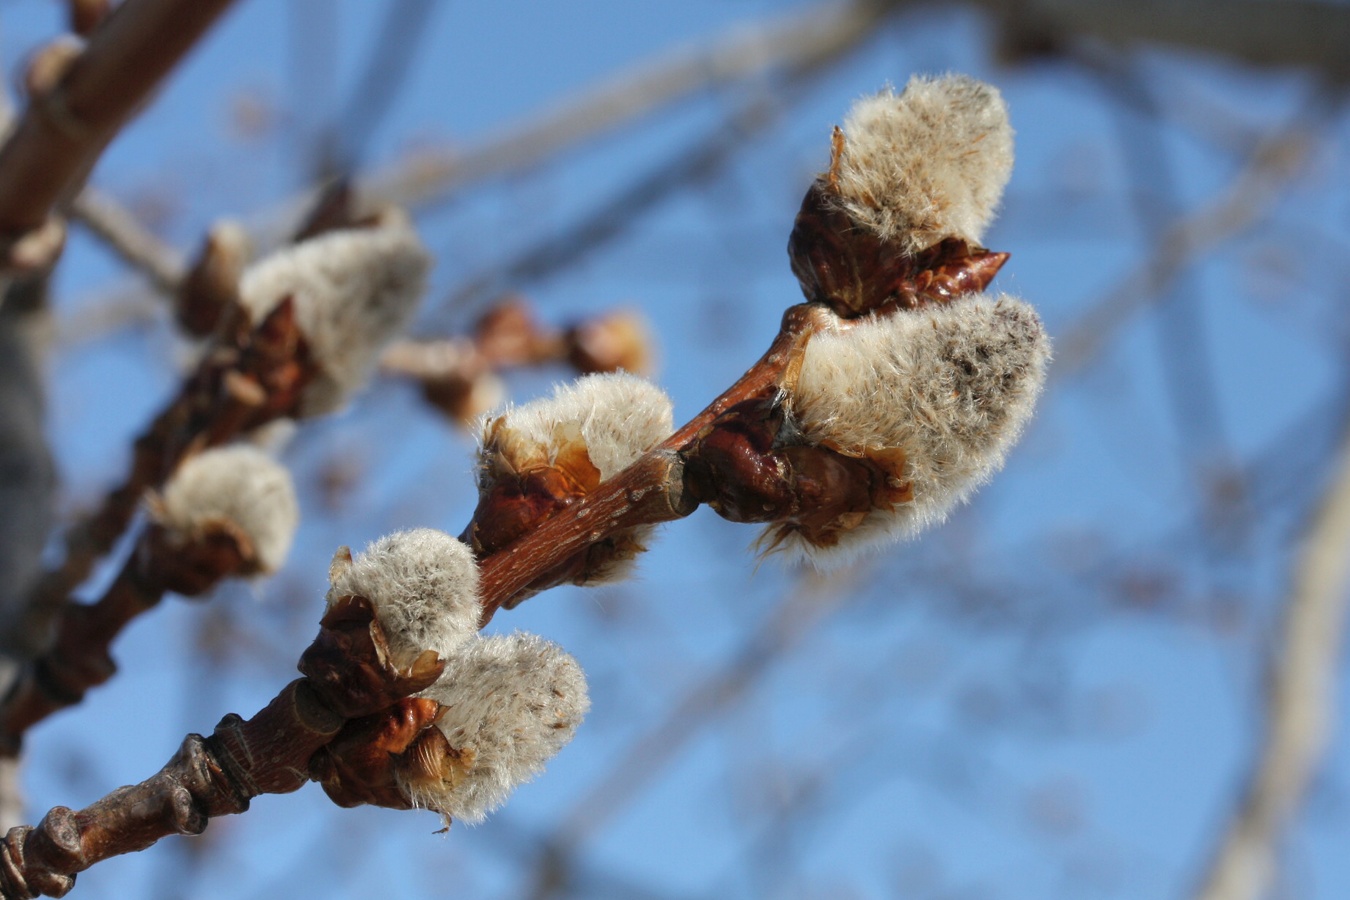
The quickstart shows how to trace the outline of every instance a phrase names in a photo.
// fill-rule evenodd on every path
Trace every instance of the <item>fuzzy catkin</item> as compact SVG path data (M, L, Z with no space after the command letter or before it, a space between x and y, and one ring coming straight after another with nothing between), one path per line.
M936 78L913 77L899 96L889 89L854 102L843 127L845 140L837 171L837 200L857 224L872 229L883 239L900 241L908 251L916 252L950 236L978 244L994 214L1011 173L1013 158L1013 135L1004 102L996 88L966 76L953 75Z
M554 463L562 446L579 435L591 462L599 471L602 480L612 477L673 432L673 414L670 400L660 388L645 379L625 372L587 375L574 382L557 386L552 397L542 398L484 418L481 430L483 436L479 462L486 468L492 467L499 454L516 470ZM488 438L498 420L503 424L495 429L495 442Z
M566 470L580 488L591 491L597 484L586 482L597 474L600 483L620 472L673 432L673 414L670 400L660 388L640 377L625 372L587 375L568 385L558 385L552 397L537 400L482 419L479 457L480 491L489 492L499 478L519 475L541 467ZM632 574L637 554L643 551L654 526L641 526L611 536L609 552L592 554L587 569L574 583L593 586L622 580ZM588 474L586 460L595 469Z
M291 545L299 517L297 501L289 472L262 451L246 444L208 450L185 461L168 482L158 500L151 505L152 515L178 542L188 542L200 538L208 527L229 522L251 541L256 567L263 572L274 572L284 561Z
M807 346L799 378L787 403L804 443L829 445L847 454L865 456L870 452L898 449L905 451L905 476L912 483L913 500L888 509L873 509L858 528L843 533L834 547L813 547L798 535L788 535L780 544L785 551L825 565L841 564L869 545L911 535L942 518L1001 467L1005 455L1029 419L1043 385L1050 354L1049 341L1032 306L1010 296L967 295L948 304L861 321L847 329L815 336Z
M414 804L468 823L481 822L489 812L501 805L517 786L541 773L548 760L570 741L590 706L585 677L576 660L557 646L534 635L519 633L475 639L449 660L438 682L421 694L446 707L435 725L460 757L458 770L438 786L421 785L407 789Z
M426 527L390 534L375 541L346 565L336 565L327 599L330 605L345 596L358 596L369 600L386 635L394 663L405 669L425 650L434 650L443 660L453 655L459 646L476 634L481 612L477 566L469 547L444 532Z
M307 416L336 411L367 379L384 345L406 327L423 293L431 258L406 219L395 219L380 226L333 231L281 250L246 269L240 284L240 297L255 326L286 297L294 297L296 320L320 373L305 390L301 412Z

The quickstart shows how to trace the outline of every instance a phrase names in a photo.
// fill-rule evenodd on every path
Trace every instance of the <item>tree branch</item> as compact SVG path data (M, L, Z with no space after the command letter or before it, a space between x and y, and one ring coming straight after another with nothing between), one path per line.
M58 615L52 646L26 665L16 684L0 702L0 756L18 756L25 731L57 711L80 703L88 689L107 682L117 671L110 646L129 623L158 604L168 591L193 597L209 590L226 577L243 572L256 553L247 535L234 528L215 527L209 534L184 542L177 536L170 539L163 528L155 524L144 531L120 572L96 603L86 604L68 602Z
M147 275L157 290L168 295L173 295L187 274L187 266L183 256L144 227L133 214L109 195L91 186L86 186L71 204L71 213L131 267Z
M1274 134L1254 148L1245 165L1222 194L1212 202L1179 219L1164 232L1151 257L1121 280L1118 286L1103 297L1057 343L1054 379L1070 376L1095 358L1104 342L1136 311L1154 301L1195 258L1243 231L1267 212L1280 199L1279 189L1300 173L1317 146L1317 129L1336 99L1332 93L1319 92L1289 126Z
M1101 0L971 0L976 5L1003 19L1014 38L1032 39L1037 43L1069 35L1091 37L1118 44L1155 43L1225 55L1248 63L1275 66L1294 65L1315 68L1334 80L1350 75L1350 58L1344 51L1350 43L1350 11L1341 5L1313 0L1188 0L1181 2L1154 0L1126 5Z
M53 88L34 98L0 151L0 235L12 241L38 227L83 178L105 146L160 81L227 7L232 0L127 0L100 24L85 50L77 56Z
M1350 443L1344 443L1334 482L1310 522L1294 572L1279 645L1273 649L1268 674L1265 724L1262 745L1239 804L1195 896L1200 900L1254 900L1266 896L1275 877L1278 840L1291 822L1319 766L1336 709L1336 684L1350 591Z
M300 394L315 372L294 319L292 303L287 299L236 344L216 347L134 444L132 465L123 483L106 496L97 510L73 525L65 535L66 558L38 579L20 622L10 622L0 629L0 648L24 658L45 649L51 622L74 589L88 576L97 560L107 553L128 527L146 490L163 484L181 461L194 452L226 443L245 430L295 413Z
M389 661L385 634L366 601L353 598L334 606L324 618L318 636L302 657L300 667L305 676L287 685L264 709L247 721L227 714L209 738L189 734L175 756L156 775L136 785L119 789L78 813L62 806L52 809L36 827L13 827L0 843L0 899L27 900L40 895L62 896L72 888L76 874L109 857L145 849L169 834L201 834L210 818L244 812L256 795L293 792L309 780L310 758L340 732L344 724L396 707L406 697L429 686L440 674L444 665L422 658L408 671L398 671Z

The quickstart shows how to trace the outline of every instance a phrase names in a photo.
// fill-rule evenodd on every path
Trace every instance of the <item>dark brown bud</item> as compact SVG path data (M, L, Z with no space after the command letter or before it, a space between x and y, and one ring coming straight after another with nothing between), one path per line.
M297 322L294 303L289 297L282 301L252 330L240 354L237 370L263 388L266 399L245 424L245 430L262 425L284 416L293 416L299 413L304 390L315 378L318 372L317 364L312 360L308 343Z
M299 226L292 238L292 243L299 243L332 231L355 227L359 224L356 209L356 201L350 180L346 178L338 178L322 188L305 218Z
M563 354L559 335L540 327L529 304L521 297L513 296L504 299L485 312L475 325L473 335L474 344L492 368L532 365L557 359Z
M582 374L623 370L635 374L645 374L651 370L651 342L642 316L634 311L616 311L572 326L565 334L568 361Z
M175 539L168 529L154 524L147 531L138 552L142 553L142 569L153 573L165 589L186 597L195 597L210 590L225 578L258 570L253 543L243 529L229 519L209 522L190 540Z
M540 523L550 517L598 484L598 471L591 465L590 470L595 473L594 481L579 481L570 474L570 468L543 467L520 473L498 476L482 493L472 520L470 544L479 556L502 549L532 530Z
M43 274L53 267L63 251L67 235L67 228L63 219L54 215L49 217L40 225L9 239L0 238L0 274L16 279L24 279Z
M215 330L224 312L237 306L239 299L239 280L249 257L249 242L245 232L234 223L220 223L212 228L178 291L175 301L175 315L181 327L192 336L205 337Z
M846 319L894 308L914 308L925 304L946 302L955 296L983 291L1009 257L1007 253L995 253L951 237L917 253L909 252L901 240L887 240L874 230L859 226L836 200L827 178L817 180L806 193L789 241L788 250L792 268L808 301L825 303Z
M110 11L112 5L111 0L69 0L69 20L71 29L76 35L87 36L100 24Z
M391 662L388 642L368 600L358 597L345 597L333 602L321 622L320 633L302 656L298 668L309 680L315 691L328 707L348 719L361 718L379 713L408 695L424 689L434 683L444 667L432 651L423 652L407 670L401 670Z
M441 711L440 703L429 699L408 697L375 714L349 721L332 741L310 759L310 777L321 784L326 794L340 807L372 805L396 809L409 809L413 806L400 775L406 770L417 776L425 763L446 755L448 745L440 731L431 727Z
M483 455L492 462L482 475L479 504L462 538L480 558L505 548L534 529L541 523L596 488L601 483L601 471L592 463L585 443L578 434L576 439L559 445L551 465L542 461L532 465L512 466L509 454L488 452ZM534 591L584 577L590 552L604 555L604 548L599 544L591 547L589 552L568 560L541 576ZM492 448L496 442L495 436L509 427L506 419L498 419L487 428L484 447Z
M871 456L847 455L827 446L802 444L787 421L774 393L733 406L715 420L686 451L686 484L693 496L732 522L777 522L779 531L799 532L814 544L831 545L841 533L855 528L871 509L909 500L909 486L898 479L904 468L903 455Z

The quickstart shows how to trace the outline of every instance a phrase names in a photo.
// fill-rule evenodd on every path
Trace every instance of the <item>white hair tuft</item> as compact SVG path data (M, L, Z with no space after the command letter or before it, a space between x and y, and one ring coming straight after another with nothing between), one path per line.
M1051 345L1032 306L1010 296L967 295L949 303L862 321L840 332L816 334L807 345L798 382L788 400L790 412L806 443L830 445L849 455L901 449L914 499L888 509L873 509L856 529L840 533L836 546L814 546L797 533L769 530L782 550L821 565L838 565L870 545L912 535L943 518L1002 466L1004 457L1028 421L1044 383Z
M286 297L292 297L298 324L320 373L303 393L301 414L316 415L337 410L368 378L384 345L405 328L424 292L430 257L407 219L393 216L381 226L339 230L326 233L275 253L246 269L240 282L240 298L256 326Z
M458 771L438 785L421 783L407 789L413 803L470 824L482 821L489 812L501 805L517 786L541 773L546 763L570 741L590 705L585 676L575 659L557 646L533 635L519 633L476 639L450 660L438 681L420 695L437 701L445 707L436 725L458 756Z
M890 89L854 102L843 127L845 140L836 173L838 202L857 223L876 232L882 239L902 241L912 253L952 236L978 245L995 212L1012 170L1013 136L1004 102L996 88L967 76L951 75L935 78L913 77L898 96Z
M405 669L425 650L433 650L444 660L453 655L457 648L477 633L481 611L477 566L469 547L445 533L428 527L393 533L372 543L346 565L335 564L327 599L330 605L345 596L358 596L369 600L386 635L395 664Z
M251 541L256 567L263 572L274 572L284 561L291 545L299 517L297 501L289 472L264 452L248 445L234 445L205 451L185 461L168 481L157 501L151 507L155 520L180 542L198 539L210 525L230 522Z

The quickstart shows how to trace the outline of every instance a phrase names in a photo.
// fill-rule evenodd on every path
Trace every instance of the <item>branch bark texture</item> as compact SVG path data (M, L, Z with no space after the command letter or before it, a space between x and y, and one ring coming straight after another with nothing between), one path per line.
M54 88L34 98L0 151L0 234L13 240L43 224L50 213L76 189L107 143L180 59L228 7L232 0L127 0L99 25L85 50L76 58Z

